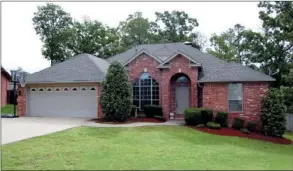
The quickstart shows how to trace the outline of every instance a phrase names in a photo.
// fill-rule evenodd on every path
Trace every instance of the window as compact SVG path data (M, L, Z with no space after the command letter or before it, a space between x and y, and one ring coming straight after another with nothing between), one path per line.
M55 88L55 91L58 92L60 91L60 88Z
M229 112L242 112L243 104L243 93L242 84L238 83L236 84L228 84L228 98L229 108Z
M189 81L189 79L185 76L180 76L176 81L176 82L181 83L188 83Z
M69 91L69 88L64 88L63 91Z
M154 79L152 79L149 73L146 72L142 74L139 79L134 82L133 87L133 104L140 108L141 109L146 105L158 105L159 103L159 83Z
M34 88L32 88L29 90L35 92L37 90Z
M52 88L47 88L46 91L48 92L52 92Z
M81 91L85 91L88 90L84 87L80 88Z
M39 88L38 91L43 92L45 90L43 88Z
M73 90L71 91L77 91L77 88L75 87L71 89Z
M93 87L91 88L89 89L91 90L97 90Z

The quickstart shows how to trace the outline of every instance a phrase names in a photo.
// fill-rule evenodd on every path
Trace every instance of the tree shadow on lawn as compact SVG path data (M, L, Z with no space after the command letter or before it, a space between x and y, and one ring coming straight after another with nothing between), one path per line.
M250 150L259 151L268 153L281 154L289 156L292 156L293 147L293 145L287 145L277 144L269 142L264 141L245 138L241 137L223 136L206 133L184 126L163 126L166 128L162 129L155 129L155 131L159 131L169 136L174 138L185 142L187 141L192 144L196 145L205 146L209 146L213 145L218 146L224 145L235 146L243 148L246 148ZM210 148L208 147L202 147L205 148ZM175 129L179 129L179 131L177 130Z

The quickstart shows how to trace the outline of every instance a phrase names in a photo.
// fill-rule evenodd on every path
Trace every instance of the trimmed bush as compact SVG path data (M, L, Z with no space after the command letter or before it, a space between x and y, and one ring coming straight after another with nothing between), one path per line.
M155 114L154 118L160 121L165 122L167 120L165 118L161 116L156 116Z
M245 121L243 119L239 118L235 118L232 125L232 128L239 130L244 127L244 123Z
M196 125L201 124L201 110L198 108L187 108L186 110L185 108L184 114L184 118L187 125Z
M249 121L247 124L247 129L251 132L256 132L256 128L257 124L255 122Z
M239 130L242 131L240 132L247 134L249 134L249 130L245 128L243 128Z
M221 127L227 127L228 123L227 124L228 120L228 114L225 112L218 112L215 118L215 122L221 125Z
M123 65L116 61L115 61L113 62L112 62L107 71L106 77L104 81L102 83L102 90L100 100L102 111L104 115L104 119L110 121L126 121L129 117L131 112L133 99L132 96L132 88L131 84L128 79L127 73Z
M201 122L200 120L201 124L202 124L206 125L207 123L213 121L213 111L211 109L203 108L199 108L201 111Z
M262 132L266 135L271 136L282 137L285 132L286 128L286 117L285 110L286 112L286 107L284 104L284 98L283 91L279 90L280 89L271 88L268 93L266 97L265 96L262 102L261 118L262 126Z
M163 110L161 106L159 105L145 105L143 109L144 111L144 115L145 113L147 117L153 118L155 116L163 117Z
M205 125L209 128L212 129L220 129L221 127L221 125L217 123L213 122L209 122Z

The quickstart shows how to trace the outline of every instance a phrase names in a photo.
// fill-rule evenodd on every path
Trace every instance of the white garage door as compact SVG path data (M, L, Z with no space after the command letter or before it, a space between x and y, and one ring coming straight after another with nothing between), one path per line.
M97 118L97 110L98 106L97 97L97 92L96 87L45 87L33 88L33 87L28 89L27 104L28 110L27 116L34 116L57 117L80 117L93 118Z

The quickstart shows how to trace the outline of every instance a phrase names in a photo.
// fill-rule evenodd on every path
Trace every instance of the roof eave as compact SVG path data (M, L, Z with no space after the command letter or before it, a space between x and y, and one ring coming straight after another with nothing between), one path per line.
M231 82L272 82L276 80L198 80L199 83L215 83L226 82L224 83Z

